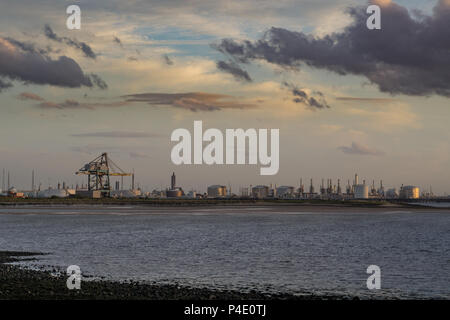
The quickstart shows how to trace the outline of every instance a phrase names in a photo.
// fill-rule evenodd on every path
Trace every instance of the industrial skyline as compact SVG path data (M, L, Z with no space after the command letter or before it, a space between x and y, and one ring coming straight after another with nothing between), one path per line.
M293 0L280 5L270 0L216 1L204 3L200 11L188 1L135 1L131 2L79 1L82 20L80 30L69 30L66 25L66 3L54 0L43 1L17 0L2 6L0 25L0 167L9 172L11 184L20 189L30 189L32 170L35 170L35 185L56 187L58 183L81 184L83 179L73 177L73 171L102 152L107 152L130 173L135 170L136 184L149 189L167 187L167 174L176 171L185 188L205 191L210 184L231 185L234 190L249 184L297 186L300 178L313 179L319 189L322 178L341 182L343 186L358 171L368 183L383 180L386 186L416 185L439 195L450 193L450 157L449 58L450 2L446 0L333 0L327 1ZM261 177L256 166L211 166L207 165L177 166L171 163L171 133L178 128L190 128L196 120L203 122L204 129L251 128L280 129L279 171L274 177ZM366 26L367 5L380 4L383 23L381 30L368 30Z
M170 176L170 185L165 187L161 185L155 186L135 185L135 173L126 173L105 153L103 153L74 173L77 175L84 174L87 180L74 184L58 181L57 186L50 185L43 187L41 183L35 185L35 169L32 170L31 183L31 189L20 189L14 186L10 178L10 172L3 169L1 194L5 196L19 192L26 197L79 196L95 198L108 196L121 197L148 197L152 198L159 197L176 198L185 197L194 198L203 195L217 197L228 197L232 196L262 198L270 197L281 198L320 199L334 200L341 199L359 199L430 198L436 197L431 188L423 190L416 186L409 185L393 186L386 189L382 179L377 187L374 179L369 185L364 178L361 183L358 173L353 180L347 179L346 185L342 184L340 177L333 184L333 179L327 179L325 184L325 179L321 178L321 183L317 186L311 177L309 185L305 185L301 177L298 185L294 186L282 184L254 185L250 183L246 185L239 185L237 193L230 184L226 185L220 184L208 184L204 190L191 188L187 191L177 184L175 172ZM123 179L127 176L132 178L128 188ZM66 190L66 193L58 193L53 190Z

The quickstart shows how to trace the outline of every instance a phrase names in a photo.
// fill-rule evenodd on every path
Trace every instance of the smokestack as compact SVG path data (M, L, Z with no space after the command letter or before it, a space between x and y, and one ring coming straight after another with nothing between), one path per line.
M8 191L10 188L10 173L8 170L8 176L7 185L8 189L7 187Z
M5 188L5 169L3 168L2 183L2 189L4 192Z
M171 177L171 190L174 190L176 187L176 177L174 171Z
M35 189L35 177L34 168L32 171L32 179L31 190L34 191Z
M133 168L132 181L132 190L134 190L135 178L134 170Z

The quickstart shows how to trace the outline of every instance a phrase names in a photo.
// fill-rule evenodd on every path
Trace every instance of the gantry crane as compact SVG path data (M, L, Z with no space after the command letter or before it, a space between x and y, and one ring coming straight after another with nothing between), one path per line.
M103 197L109 197L111 189L110 180L110 176L132 176L134 181L134 173L126 173L119 167L109 158L107 153L102 153L101 155L85 165L74 174L79 175L88 175L88 190L92 191L96 190L101 191Z

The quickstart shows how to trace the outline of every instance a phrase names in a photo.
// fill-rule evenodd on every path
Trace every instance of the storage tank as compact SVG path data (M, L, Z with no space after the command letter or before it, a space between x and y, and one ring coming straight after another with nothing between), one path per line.
M414 186L405 186L401 188L400 193L400 198L403 199L418 199L420 196L420 190L418 187Z
M259 185L252 188L252 197L261 199L269 196L269 186Z
M227 187L222 185L211 185L213 186L209 186L207 190L208 197L214 198L219 197L225 197L227 194Z
M276 193L277 197L282 198L286 198L293 197L295 188L291 186L281 186L277 188L276 189Z
M169 198L176 198L184 196L184 193L182 189L181 188L177 188L177 189L170 190L166 190L166 197Z
M367 185L361 184L357 184L359 185L355 185L354 192L354 198L357 199L368 199L369 197L369 189Z

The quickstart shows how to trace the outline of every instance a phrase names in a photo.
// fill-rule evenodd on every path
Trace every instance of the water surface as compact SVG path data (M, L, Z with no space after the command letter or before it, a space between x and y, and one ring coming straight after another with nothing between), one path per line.
M44 251L52 254L40 258L39 264L66 267L73 264L79 265L83 273L119 280L133 279L146 281L173 282L196 286L222 287L244 290L252 289L298 293L312 292L358 295L362 297L450 297L450 211L425 209L420 211L396 209L329 209L284 207L150 208L135 206L103 206L29 207L0 207L0 250ZM382 273L382 290L370 293L366 286L366 268L371 264L379 265Z

